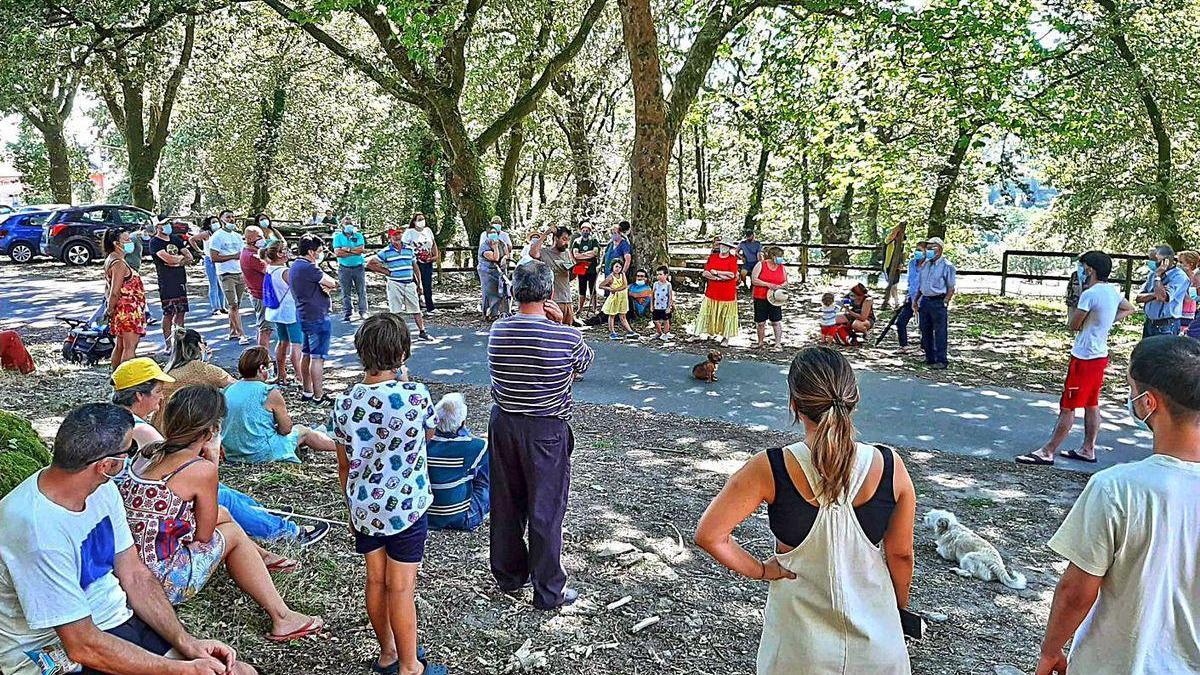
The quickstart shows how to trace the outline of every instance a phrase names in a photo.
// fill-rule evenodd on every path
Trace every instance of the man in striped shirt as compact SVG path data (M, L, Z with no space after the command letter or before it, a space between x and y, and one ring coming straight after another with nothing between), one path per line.
M407 321L414 321L418 330L420 339L429 340L420 306L421 284L420 276L417 272L415 251L403 241L404 230L392 229L388 231L390 245L378 253L367 262L367 270L383 275L387 280L387 298L390 312L401 315Z
M516 593L529 582L533 586L535 607L548 610L573 603L579 594L566 586L566 574L561 565L562 527L569 490L573 434L569 423L572 404L571 387L576 376L586 371L595 356L577 329L561 324L561 309L552 301L553 275L549 267L538 260L519 265L513 276L513 294L519 304L519 313L493 323L489 336L488 355L494 405L490 418L492 523L490 534L490 560L492 573L502 591ZM529 545L524 544L527 524Z

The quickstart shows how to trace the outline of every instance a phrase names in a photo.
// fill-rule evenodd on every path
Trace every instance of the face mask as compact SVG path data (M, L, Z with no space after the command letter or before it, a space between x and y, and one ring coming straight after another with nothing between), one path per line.
M721 255L728 255L730 251L730 250L727 246L722 246L718 248L718 250Z
M925 252L925 258L928 260L932 260L936 257L936 253L934 250L930 249Z
M420 229L423 229L425 226L425 221L422 219L417 219L419 220L415 221L415 226Z
M1151 272L1156 272L1158 268L1158 262L1155 260L1151 260L1146 263L1147 269Z
M1082 263L1077 263L1077 276L1081 283L1086 283L1088 279L1085 267Z
M1193 287L1189 287L1188 292L1189 298L1194 301L1196 301L1198 297L1197 289Z
M356 227L352 225L343 226L343 231L348 235L353 235L356 231Z
M173 227L170 225L165 225L163 228L163 233L168 236L172 235L173 233Z
M774 262L779 265L780 265L784 264L785 260L783 257L776 257L775 259L774 257Z
M270 227L270 223L269 219L262 219L259 223L260 227L264 228L268 228Z
M202 349L200 357L202 361L208 363L211 359L212 355L212 351L205 346Z
M227 222L222 225L226 231L234 231L236 228L236 224L231 222Z
M490 241L495 241L499 239L499 234L492 232L493 233L488 233L487 238Z
M1134 401L1141 398L1147 394L1147 392L1142 392L1142 393L1132 398L1127 399L1127 403L1126 407L1128 412L1135 420L1139 428L1149 431L1151 430L1147 422L1152 413L1147 414L1145 418L1139 418L1134 408Z
M135 244L132 242L122 243L123 252L127 254L132 254L135 249Z
M255 244L256 248L261 249L265 248L268 242L264 239L259 239Z

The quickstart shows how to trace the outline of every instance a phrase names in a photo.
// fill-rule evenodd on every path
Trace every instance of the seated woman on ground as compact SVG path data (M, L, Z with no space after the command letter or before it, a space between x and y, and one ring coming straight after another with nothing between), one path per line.
M129 410L134 416L133 439L141 449L165 440L159 430L145 420L165 409L167 387L176 387L179 383L163 372L152 359L140 357L125 362L114 371L112 378L114 391L111 402ZM269 542L285 540L296 541L302 548L316 543L329 532L329 524L319 522L304 527L269 513L254 499L222 483L218 485L218 503L231 513L234 520L253 538ZM295 568L298 562L263 550L264 560L272 571L287 571ZM134 470L142 470L147 460L135 458L132 464ZM221 455L219 451L211 460L219 464Z
M869 295L866 286L859 282L849 291L850 304L844 313L849 321L853 339L864 335L873 328L875 321L875 314L873 308L873 300Z
M856 443L853 414L861 398L853 369L842 353L826 347L807 347L794 356L787 378L793 420L803 425L803 439L783 448L771 448L757 454L733 475L702 516L695 537L697 544L730 570L756 580L790 579L788 583L770 585L757 659L758 675L791 675L796 672L906 674L911 670L898 609L907 607L914 566L913 534L916 504L915 490L899 454L887 447ZM733 530L757 511L765 501L776 554L760 561L733 538Z
M207 384L223 389L236 381L228 372L210 362L212 352L201 334L197 330L181 328L173 332L171 357L166 366L165 371L175 381L162 384L162 403L160 410L164 409L176 391L184 386L195 384ZM154 419L155 426L161 431L162 427L160 420Z
M322 618L304 615L289 608L276 590L260 549L218 503L218 467L213 458L219 454L221 419L225 407L221 391L209 385L193 385L179 390L164 411L165 439L138 451L145 465L132 471L118 486L126 507L130 527L139 556L160 581L171 604L178 605L197 595L222 561L233 581L267 612L273 627L267 638L281 643L321 632L326 627Z
M255 346L245 350L239 360L238 369L242 379L226 388L224 394L227 410L225 415L223 444L228 460L249 463L267 463L275 461L300 462L296 452L301 445L317 451L333 452L336 446L330 437L313 429L293 423L287 409L286 402L278 387L267 382L271 366L271 354L265 347Z

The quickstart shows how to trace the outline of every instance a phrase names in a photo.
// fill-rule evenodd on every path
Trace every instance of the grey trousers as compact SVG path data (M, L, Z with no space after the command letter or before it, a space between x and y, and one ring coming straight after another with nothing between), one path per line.
M366 315L368 310L366 290L365 267L361 265L356 267L338 266L338 279L342 294L343 314L346 318L352 316L352 292L357 293L358 309L359 315Z

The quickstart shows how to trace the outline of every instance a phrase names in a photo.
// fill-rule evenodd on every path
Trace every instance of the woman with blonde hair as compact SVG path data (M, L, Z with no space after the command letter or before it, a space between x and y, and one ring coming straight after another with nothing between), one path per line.
M163 586L171 605L179 605L194 596L204 587L222 561L233 581L267 612L273 627L267 638L278 642L294 640L324 630L324 620L291 610L276 590L262 551L218 502L218 467L221 439L221 420L226 409L221 390L209 385L194 385L179 389L164 410L164 440L140 449L141 460L117 486L122 495L137 553Z
M757 659L758 675L783 675L793 673L840 673L905 674L911 672L898 610L907 606L914 562L913 539L916 500L914 487L899 455L889 448L858 443L852 417L860 398L852 366L839 352L825 347L809 347L799 352L792 361L788 377L790 404L795 421L804 425L805 439L788 446L759 452L734 474L705 512L696 532L696 543L727 568L749 578L771 581ZM777 553L766 560L757 559L733 540L732 531L765 501Z

